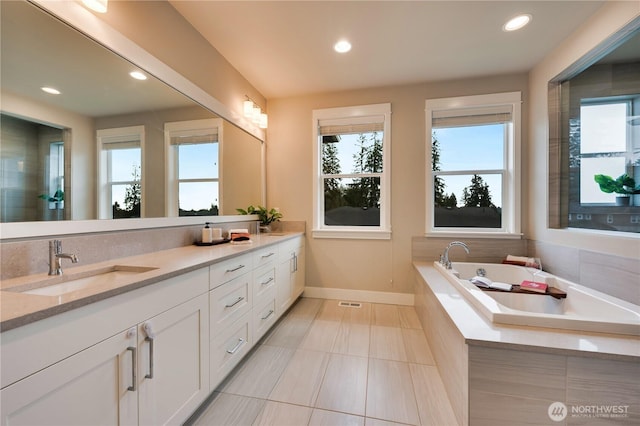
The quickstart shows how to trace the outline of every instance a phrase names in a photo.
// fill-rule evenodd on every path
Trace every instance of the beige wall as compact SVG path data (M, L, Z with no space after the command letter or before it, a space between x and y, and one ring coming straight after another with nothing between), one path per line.
M640 16L640 1L609 2L577 31L575 32L531 71L529 81L530 103L530 113L529 118L530 128L529 137L530 143L524 152L532 176L537 177L532 183L533 191L529 191L525 194L534 214L525 229L530 238L543 243L589 250L599 253L638 259L640 255L640 243L637 236L621 236L594 232L573 230L549 229L547 225L548 198L547 193L548 184L547 173L548 160L547 155L548 124L547 107L547 99L548 81L560 73L626 24L636 17Z
M318 287L404 293L412 293L411 278L411 236L424 235L425 197L425 99L513 91L523 91L523 116L527 117L527 74L517 74L458 81L437 82L372 89L348 91L291 98L269 100L270 125L267 134L267 199L269 207L279 207L287 220L304 220L307 224L307 286ZM392 110L391 167L391 209L392 237L390 241L368 240L313 239L309 233L312 222L312 179L312 109L381 103L390 102ZM525 121L523 142L526 146L527 125Z

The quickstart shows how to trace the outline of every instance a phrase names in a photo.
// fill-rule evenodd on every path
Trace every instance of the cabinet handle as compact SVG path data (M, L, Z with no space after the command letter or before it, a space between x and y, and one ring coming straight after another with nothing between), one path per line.
M298 258L296 254L294 252L293 256L294 264L294 271L292 272L297 272L298 268L298 264L297 260Z
M263 282L261 282L262 287L263 286L266 285L272 282L273 280L274 282L274 278L272 277L268 277L270 278Z
M234 306L239 303L243 300L244 300L244 297L241 296L237 299L231 304L229 304L225 305L225 308L229 308Z
M226 272L227 273L235 272L236 271L241 269L245 267L246 266L241 264L236 267L231 269L227 269Z
M132 361L132 385L127 388L128 391L130 391L134 392L138 389L136 388L137 382L137 348L131 346L127 348L127 351L131 351Z
M231 350L227 350L226 352L233 355L245 342L246 341L242 338L239 338L237 344Z
M145 341L149 342L149 373L144 377L149 379L153 379L154 371L154 338L152 337L147 337L146 336Z
M269 318L270 316L274 314L274 310L270 310L268 314L264 317L261 318L261 320L265 320Z
M271 252L265 255L262 255L261 258L267 258L272 256L276 253L273 252Z

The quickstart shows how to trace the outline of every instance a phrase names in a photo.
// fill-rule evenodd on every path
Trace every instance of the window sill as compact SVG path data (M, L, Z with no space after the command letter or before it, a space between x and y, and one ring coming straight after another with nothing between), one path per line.
M498 239L522 239L524 234L520 233L492 232L480 231L476 232L472 231L433 231L425 233L425 237L430 238L475 238Z
M312 232L312 238L339 239L366 239L389 240L391 239L391 231L379 230L337 230L315 229Z

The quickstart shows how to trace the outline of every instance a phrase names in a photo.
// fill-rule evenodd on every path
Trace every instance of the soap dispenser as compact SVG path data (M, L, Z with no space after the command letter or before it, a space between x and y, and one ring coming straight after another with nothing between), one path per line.
M209 226L210 222L205 222L205 226L202 230L202 243L212 243L213 239L212 233L212 229Z

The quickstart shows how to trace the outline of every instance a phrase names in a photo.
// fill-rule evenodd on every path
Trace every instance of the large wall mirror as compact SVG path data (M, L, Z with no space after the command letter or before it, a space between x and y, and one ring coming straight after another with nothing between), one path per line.
M236 209L263 202L264 155L261 141L128 61L27 1L2 1L1 6L1 123L0 221L5 223L41 221L110 219L114 217L156 218L183 215L235 215ZM191 196L194 202L186 204L187 188L195 187L203 177L200 173L183 174L178 185L167 184L172 166L166 153L178 146L184 149L180 162L187 161L188 147L195 147L206 153L208 164L215 164L215 174L207 174L207 190ZM168 123L199 123L215 123L204 131L182 127L181 137L168 138L165 130ZM185 172L201 169L201 163L179 163ZM133 71L141 72L148 79L139 81L129 74ZM167 207L168 198L184 204L173 209ZM59 94L42 91L43 87L59 90Z
M616 232L640 233L640 17L615 34L551 82L549 99L550 117L549 163L550 167L550 225L555 228L577 228Z

